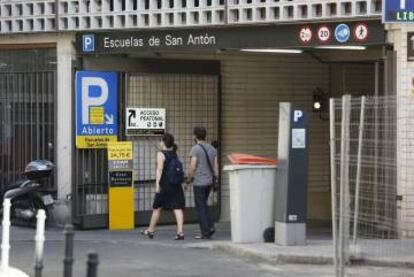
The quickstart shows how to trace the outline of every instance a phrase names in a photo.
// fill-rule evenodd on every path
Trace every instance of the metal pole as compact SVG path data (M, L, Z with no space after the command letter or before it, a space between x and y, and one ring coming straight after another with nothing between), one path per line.
M74 230L72 225L68 224L69 225L66 225L64 229L65 241L65 255L63 263L64 263L64 277L72 277L72 273L73 257L73 252Z
M336 159L335 161L336 153L336 148L335 125L335 101L332 97L329 102L330 108L330 156L331 178L331 204L332 230L332 234L334 249L334 259L335 267L336 269L338 264L337 231L337 226L336 209L337 205L336 196Z
M98 260L98 254L94 252L92 252L88 254L87 269L87 277L97 277L97 269L99 261Z
M345 277L345 264L346 256L345 252L346 213L346 193L347 183L349 180L348 176L349 170L348 166L349 164L349 133L350 111L350 95L345 95L342 99L342 111L341 146L341 159L340 182L340 207L339 230L339 245L338 249L339 263L337 268L336 277Z
M374 87L375 85L374 110L374 123L375 121L374 128L374 174L373 178L374 188L373 187L374 193L373 197L374 201L374 224L379 223L378 216L378 189L379 185L378 170L379 148L378 141L379 143L379 109L378 104L379 90L379 63L375 61L375 82Z
M353 245L356 245L358 227L359 207L360 194L361 164L362 148L362 144L364 128L365 109L366 97L362 95L361 99L361 103L360 120L359 126L358 147L357 162L356 177L355 198L354 203L355 201L354 207L353 230Z
M42 277L43 261L44 246L45 238L45 226L46 214L44 210L39 210L37 216L36 233L35 242L36 240L35 259L35 263L34 267L35 271L35 277Z

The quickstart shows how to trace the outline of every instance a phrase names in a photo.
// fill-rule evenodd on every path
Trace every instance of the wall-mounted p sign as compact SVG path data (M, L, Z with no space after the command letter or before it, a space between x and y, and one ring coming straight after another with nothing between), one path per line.
M293 117L294 122L299 122L302 118L304 115L302 110L294 110L293 115L294 119Z
M95 35L91 34L87 34L89 35L83 35L82 38L82 48L83 52L94 52L95 50Z
M117 124L118 120L117 118L118 112L117 108L118 90L117 72L104 72L78 71L76 74L76 144L77 148L106 148L109 141L117 141L118 128Z

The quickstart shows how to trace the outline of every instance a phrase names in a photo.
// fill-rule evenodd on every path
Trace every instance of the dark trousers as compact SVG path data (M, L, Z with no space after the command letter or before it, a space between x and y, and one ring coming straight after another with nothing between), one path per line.
M210 192L211 192L212 186L194 186L194 196L197 213L200 226L201 234L205 236L209 236L211 231L214 230L214 223L209 214L208 207L208 200Z

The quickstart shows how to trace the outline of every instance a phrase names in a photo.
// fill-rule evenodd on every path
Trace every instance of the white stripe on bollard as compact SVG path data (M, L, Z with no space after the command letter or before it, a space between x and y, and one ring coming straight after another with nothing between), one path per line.
M2 231L2 235L1 256L1 271L5 271L9 266L9 257L10 243L9 245L10 237L10 211L11 203L10 199L5 198L3 204L3 212Z
M15 268L9 267L9 261L10 239L10 210L11 204L10 199L6 198L3 203L3 211L2 234L1 257L2 258L1 262L0 271L0 277L29 277L28 275L21 271Z
M45 226L46 214L44 210L39 210L37 215L36 234L35 239L36 243L35 254L35 277L41 277L41 275L43 267L43 254L44 250L45 234Z

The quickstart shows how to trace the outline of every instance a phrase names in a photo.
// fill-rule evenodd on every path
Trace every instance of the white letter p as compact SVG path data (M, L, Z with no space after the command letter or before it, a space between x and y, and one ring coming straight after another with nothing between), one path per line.
M301 117L303 116L303 112L300 110L294 110L294 122L298 122Z
M82 77L82 83L81 87L82 91L82 124L89 124L89 108L92 106L100 106L104 104L108 99L109 91L107 83L103 78L95 77ZM89 90L91 86L96 86L100 88L101 92L100 96L94 97L89 97Z

